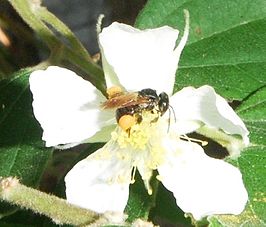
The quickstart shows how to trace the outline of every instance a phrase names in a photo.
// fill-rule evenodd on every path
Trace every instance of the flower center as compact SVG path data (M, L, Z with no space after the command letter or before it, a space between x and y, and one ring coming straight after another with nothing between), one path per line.
M155 135L158 134L157 130L157 121L159 118L159 114L157 113L152 113L149 111L144 111L142 114L142 119L141 123L133 125L130 130L128 132L123 130L119 127L111 134L112 138L112 140L117 142L120 148L127 148L131 150L139 151L143 151L150 147L151 146L150 142Z
M127 132L119 127L111 134L112 138L111 143L113 147L116 147L115 151L116 157L122 160L127 162L132 168L131 183L134 183L135 179L136 168L140 173L147 189L149 194L153 193L149 183L149 181L153 172L164 160L164 150L162 147L162 139L168 132L168 121L161 117L160 118L160 113L148 111L143 111L141 115L142 119L140 123L136 124L131 127L130 132Z

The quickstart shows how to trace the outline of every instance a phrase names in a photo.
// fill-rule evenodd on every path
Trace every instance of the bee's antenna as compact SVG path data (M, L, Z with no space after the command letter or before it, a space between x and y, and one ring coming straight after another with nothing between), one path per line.
M171 119L171 111L173 111L174 118L175 124L176 122L176 117L175 112L172 106L170 104L169 107L169 113L168 126L167 132L169 132L170 128L170 125L171 121L170 123Z

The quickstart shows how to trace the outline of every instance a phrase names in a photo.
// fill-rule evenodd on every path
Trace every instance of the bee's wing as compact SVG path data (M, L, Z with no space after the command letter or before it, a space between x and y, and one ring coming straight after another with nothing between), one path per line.
M125 93L127 94L122 94L118 96L111 98L104 102L101 106L104 109L118 108L123 107L129 106L137 100L138 94L136 93Z
M148 101L144 98L140 98L138 95L138 93L127 93L109 99L102 104L101 107L104 109L118 108L130 106L135 105L146 102Z

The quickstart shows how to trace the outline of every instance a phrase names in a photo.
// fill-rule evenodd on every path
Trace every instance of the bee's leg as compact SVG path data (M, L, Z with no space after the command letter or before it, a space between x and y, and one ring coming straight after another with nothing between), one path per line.
M130 137L131 129L132 128L128 128L126 131L128 135L128 137Z
M124 115L128 113L125 111L125 108L118 108L116 111L116 117L117 123L119 123L119 119Z
M150 123L156 123L158 121L159 117L159 116L155 117Z
M116 110L116 119L118 124L124 131L128 133L128 136L130 136L131 127L136 124L136 119L134 115L133 114L133 109L129 107L123 107L125 108L120 108Z
M139 124L141 123L143 119L141 113L136 113L134 116L136 120L136 123Z
M151 112L152 114L156 114L157 116L149 123L156 123L161 115L159 111L157 109L153 109Z

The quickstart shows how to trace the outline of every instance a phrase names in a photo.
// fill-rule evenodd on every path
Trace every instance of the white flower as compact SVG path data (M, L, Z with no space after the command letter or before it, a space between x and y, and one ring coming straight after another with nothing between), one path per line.
M214 89L209 86L203 86L199 88L188 87L172 95L176 71L180 55L188 37L188 15L186 11L186 27L182 38L176 48L176 42L179 31L168 26L140 31L125 24L114 23L105 29L98 35L102 53L104 70L108 87L118 85L129 91L138 91L144 88L150 88L168 93L170 97L170 103L175 112L176 120L171 113L169 128L169 111L155 121L156 113L142 112L142 122L133 126L130 131L130 135L117 125L114 111L103 110L99 108L105 98L97 89L70 70L53 66L44 71L40 70L32 73L30 77L30 86L34 99L33 103L34 113L43 128L43 138L46 142L46 146L62 146L63 148L86 142L107 141L106 145L85 159L76 164L65 178L67 199L70 203L102 213L107 211L122 212L127 204L130 184L134 182L135 170L139 171L149 194L153 193L149 181L154 169L159 171L158 178L168 190L173 192L178 206L186 213L191 213L195 219L200 219L205 216L216 214L238 214L242 212L248 199L247 193L242 181L241 173L236 167L221 160L215 159L206 155L201 145L192 138L187 137L186 134L195 131L213 139L227 148L232 156L238 156L241 149L249 144L248 132L244 124L223 98L215 93Z

